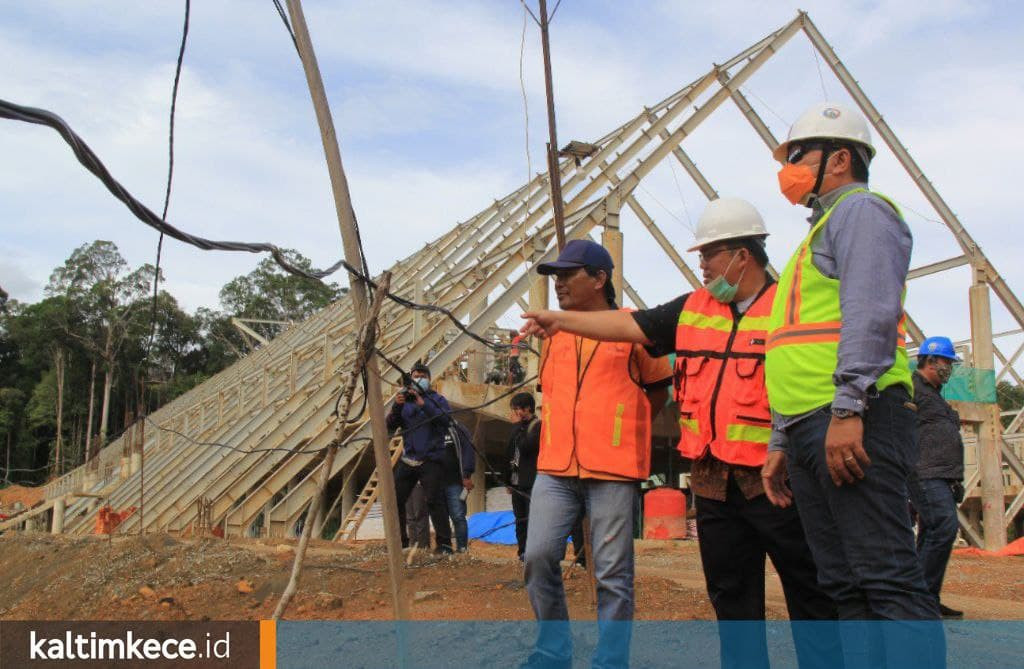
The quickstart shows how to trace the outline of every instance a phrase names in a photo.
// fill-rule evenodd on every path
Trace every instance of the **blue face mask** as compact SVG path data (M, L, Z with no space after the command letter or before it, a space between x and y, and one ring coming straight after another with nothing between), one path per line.
M735 284L731 283L725 278L737 255L734 255L729 264L721 275L709 282L706 288L712 296L718 301L726 304L732 302L735 297L738 290L739 283L742 279L745 269L745 267Z
M420 389L421 391L425 392L428 390L430 382L429 378L425 377L421 377L414 380L416 384Z

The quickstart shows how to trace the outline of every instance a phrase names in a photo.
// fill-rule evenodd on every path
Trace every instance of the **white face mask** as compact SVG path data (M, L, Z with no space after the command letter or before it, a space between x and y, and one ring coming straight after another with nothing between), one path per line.
M425 377L421 377L414 380L417 386L424 392L428 390L430 382L429 378Z

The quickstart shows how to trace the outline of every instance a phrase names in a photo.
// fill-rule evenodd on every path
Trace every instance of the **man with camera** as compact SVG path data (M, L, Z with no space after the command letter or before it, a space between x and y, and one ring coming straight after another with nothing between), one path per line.
M446 399L430 387L431 373L426 364L418 363L411 370L409 383L395 395L393 407L387 418L387 427L391 432L401 427L403 439L403 453L395 471L395 484L403 549L410 544L406 524L405 505L416 483L421 482L425 494L429 513L435 531L436 553L452 554L451 540L452 536L444 494L445 472L442 460L445 447L445 437L450 421L450 407Z

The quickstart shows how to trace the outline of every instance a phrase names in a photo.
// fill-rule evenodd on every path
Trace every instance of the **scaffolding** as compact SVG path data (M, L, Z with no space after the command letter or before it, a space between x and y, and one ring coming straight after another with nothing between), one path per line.
M331 412L342 383L338 373L352 359L356 325L347 299L284 331L229 368L149 416L141 457L124 464L120 440L108 445L94 460L47 485L47 508L62 508L63 531L82 534L92 530L95 503L74 493L102 494L115 509L144 503L145 513L129 516L118 531L127 534L141 529L183 532L192 527L221 527L227 535L244 535L258 518L273 537L293 534L313 495L324 449L336 433ZM1006 544L1006 530L1024 506L1024 468L1020 456L1024 410L1015 411L1004 430L992 385L1005 376L1022 383L1014 366L1024 350L1024 344L1006 357L992 334L991 294L1024 330L1024 307L919 167L806 13L801 12L790 22L600 138L564 152L559 169L565 200L567 239L597 235L615 259L615 286L640 308L647 306L623 273L620 215L624 206L633 213L687 283L696 288L702 283L633 192L662 161L676 161L710 201L718 192L682 146L687 138L722 105L734 104L769 151L779 143L740 89L798 32L807 37L948 228L960 254L910 271L910 281L969 265L970 340L963 342L978 391L954 402L971 429L967 499L959 517L966 538L992 551ZM510 308L546 308L548 284L530 268L556 256L550 185L545 174L536 177L391 267L393 290L409 299L447 307L475 333L484 335ZM427 358L438 376L480 346L441 317L388 304L382 311L380 348L403 368ZM348 518L368 478L354 476L371 431L367 415L345 434L329 476L346 482L332 507ZM483 376L480 354L470 357L468 381L447 380L446 394L476 396ZM925 335L910 313L906 323L911 345L920 344ZM527 360L527 377L537 373L536 359ZM387 372L384 381L397 385L397 373ZM21 517L6 522L7 528L22 524ZM144 461L145 487L139 485Z

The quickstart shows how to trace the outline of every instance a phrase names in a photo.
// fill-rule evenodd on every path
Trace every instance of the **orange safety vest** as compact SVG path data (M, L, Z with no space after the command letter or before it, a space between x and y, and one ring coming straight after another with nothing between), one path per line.
M771 429L771 415L765 386L764 363L769 316L776 291L776 283L766 286L742 316L736 318L731 305L719 302L705 289L699 289L690 295L681 311L676 333L675 396L680 412L681 439L678 448L683 457L696 459L704 455L709 448L715 457L727 463L754 467L764 465Z
M541 441L537 465L538 471L555 475L563 474L576 475L576 471L570 471L574 457L580 468L594 473L641 480L649 477L651 438L651 407L639 380L633 378L631 368L634 345L626 343L598 342L588 356L589 346L583 346L584 338L561 332L548 339L540 374L541 387L543 392Z

